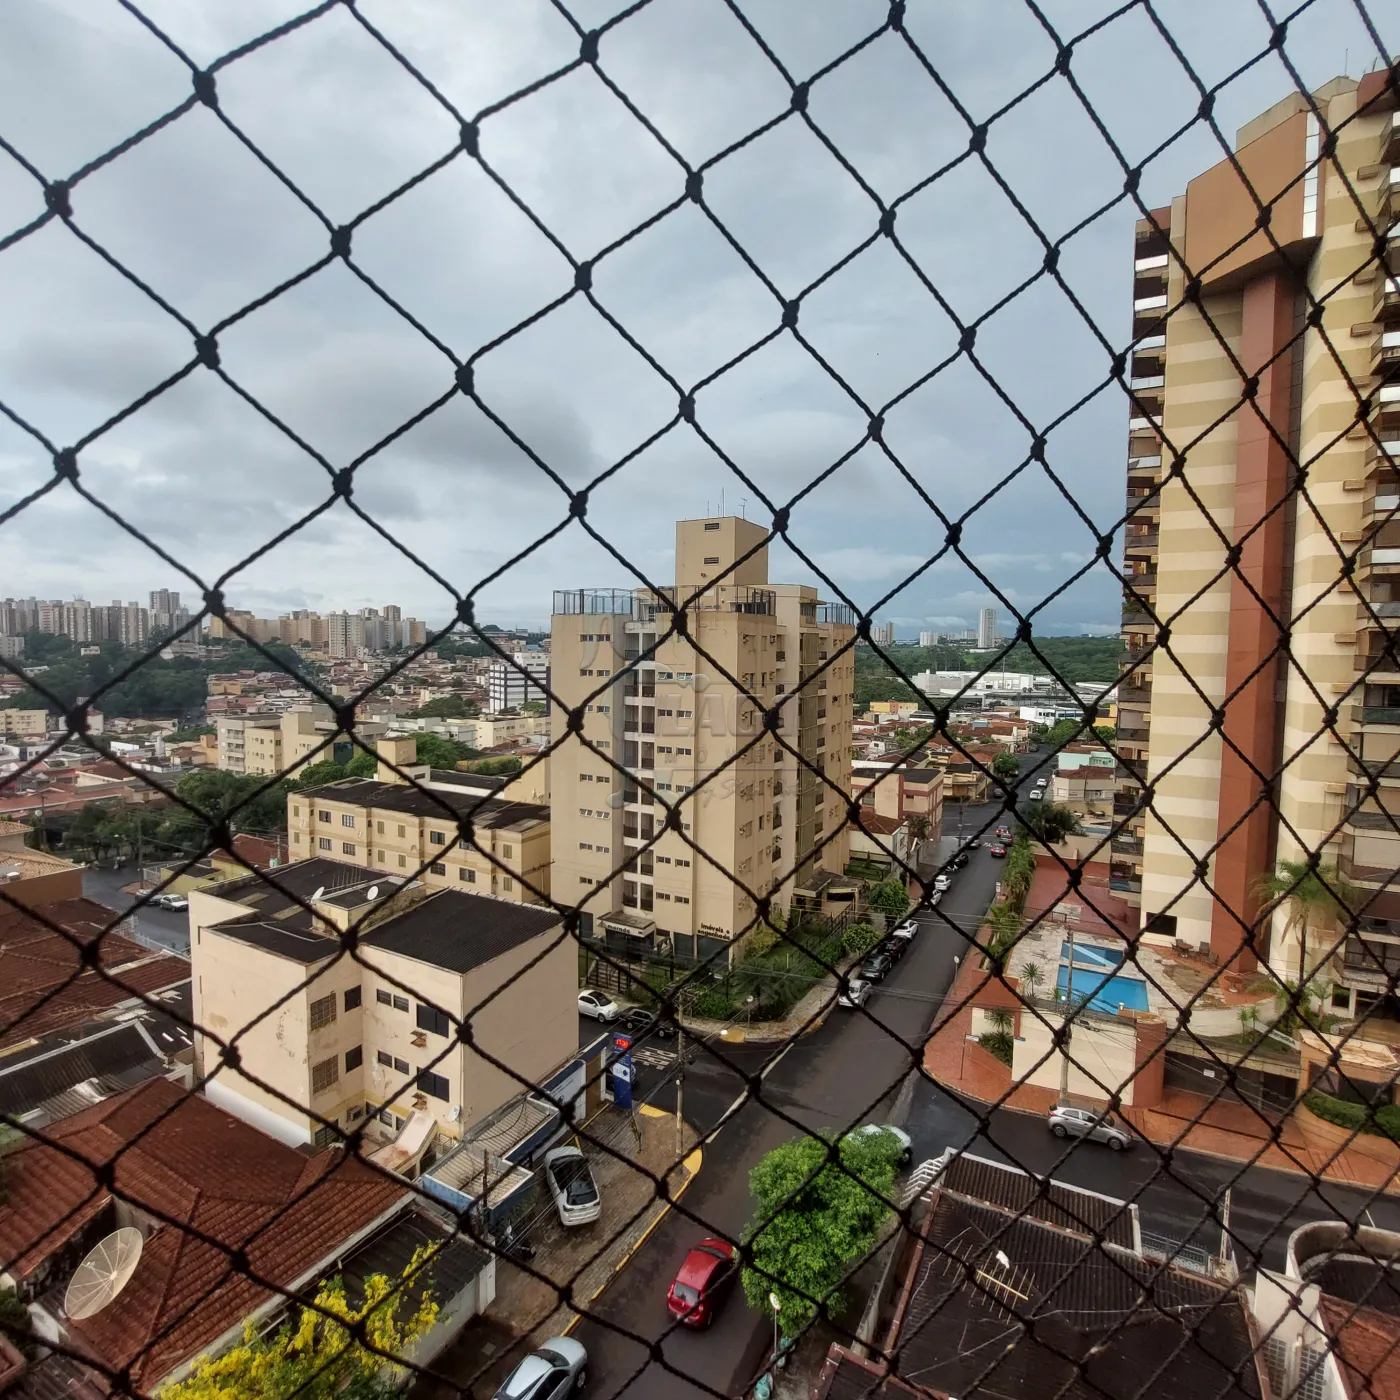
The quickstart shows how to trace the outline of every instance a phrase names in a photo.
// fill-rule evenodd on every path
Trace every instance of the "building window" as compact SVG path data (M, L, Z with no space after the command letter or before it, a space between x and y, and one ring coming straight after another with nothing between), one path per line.
M376 1000L379 1005L392 1006L392 998L390 993L384 989L376 989Z
M342 853L353 856L356 852L356 845L352 842L342 842Z
M394 1069L398 1073L407 1075L410 1071L408 1062L395 1056L393 1063Z
M382 1066L389 1068L393 1068L393 1058L387 1051L379 1050L376 1055L377 1063Z
M292 842L299 845L301 840L300 833L293 833L292 838Z
M356 819L353 814L342 814L342 827L354 828Z
M362 990L359 986L345 990L343 997L343 1009L348 1012L361 1006L362 998Z
M429 839L431 844L438 845L442 845L446 843L446 838L445 834L439 831L431 831Z
M310 1003L309 1014L309 1021L310 1029L314 1031L334 1023L337 1018L336 999L335 994L314 1000Z
M314 1145L318 1148L328 1147L340 1140L341 1135L333 1125L324 1125L316 1129L313 1139Z
M317 815L318 819L325 822L330 822L331 818L331 813L327 810L318 810Z
M446 1036L450 1033L448 1016L445 1012L434 1006L419 1003L417 1007L416 1014L416 1023L419 1028L439 1035Z
M333 849L333 841L329 838L323 837L318 839L318 849L329 851Z
M431 873L437 876L445 876L447 872L447 868L445 863L436 862L431 864L429 868Z
M502 857L508 859L513 856L513 846L507 844L502 846Z
M450 1088L448 1079L444 1076L426 1070L418 1072L416 1083L418 1089L429 1096L444 1100L450 1100Z
M377 1115L378 1120L382 1125L392 1127L393 1123L393 1115L388 1109L383 1109Z
M395 994L392 998L393 1009L405 1012L409 1011L409 1002L407 997Z
M361 1067L363 1060L362 1046L356 1046L345 1052L345 1069L347 1073Z
M509 892L513 890L514 886L514 882L512 878L508 876L503 878L502 887L504 891Z
M459 877L463 882L474 883L476 879L476 871L464 867L459 869Z
M339 1081L339 1068L338 1057L332 1057L312 1066L312 1094L324 1093Z
M384 835L384 823L381 821L376 821L376 833L380 835Z
M405 835L405 828L402 824L397 827L397 834L399 838L403 838Z

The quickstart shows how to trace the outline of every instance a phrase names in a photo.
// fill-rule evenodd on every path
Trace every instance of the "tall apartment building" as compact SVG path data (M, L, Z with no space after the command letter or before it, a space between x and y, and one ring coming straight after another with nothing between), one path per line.
M998 638L997 625L999 619L996 607L986 607L980 610L977 637L977 644L979 649L992 649L996 647Z
M1281 859L1306 859L1314 850L1368 891L1375 960L1352 941L1339 959L1335 1009L1354 1011L1383 988L1380 964L1400 965L1400 846L1390 812L1400 812L1400 666L1393 629L1400 604L1400 474L1400 243L1400 130L1386 72L1355 81L1339 77L1312 95L1322 122L1302 95L1292 95L1240 129L1234 162L1220 161L1137 227L1128 488L1126 667L1118 698L1119 815L1132 825L1114 845L1113 885L1140 900L1144 937L1179 939L1247 969L1261 956L1282 976L1298 977L1301 949L1281 914L1247 938L1261 918L1258 882ZM1373 229L1389 230L1387 262L1378 266ZM1267 235L1257 228L1256 194L1271 209ZM1153 785L1152 810L1139 815L1143 777ZM1155 648L1159 621L1171 627L1167 645ZM1297 460L1306 469L1306 500L1299 499ZM1179 474L1170 471L1172 451L1184 454Z
M919 634L919 647L927 649L934 647L938 642L938 634L931 631L921 631Z
M851 609L818 601L815 588L768 583L767 530L751 521L727 517L677 523L675 585L662 590L581 590L554 594L550 683L557 700L550 733L567 737L551 757L553 888L555 900L583 908L587 933L602 933L621 948L671 944L678 958L721 956L754 919L754 906L734 877L788 909L795 899L819 906L825 886L844 871L848 857L845 807L849 793L854 658L837 652L855 637ZM777 702L781 737L830 782L830 789L764 730L764 711ZM673 804L680 824L643 854L639 849L666 825ZM582 735L597 753L569 734L568 712L582 709ZM685 609L685 635L667 636L675 607ZM599 753L626 769L620 778ZM707 853L701 859L683 837Z
M884 647L892 646L894 639L894 623L874 624L870 630L872 644Z
M189 609L181 605L179 592L166 589L150 591L149 598L150 630L154 633L172 633L187 625L190 619Z
M542 651L517 651L512 656L514 666L498 659L491 663L487 674L488 703L490 712L494 714L509 709L518 709L528 701L545 701L550 667L550 653Z

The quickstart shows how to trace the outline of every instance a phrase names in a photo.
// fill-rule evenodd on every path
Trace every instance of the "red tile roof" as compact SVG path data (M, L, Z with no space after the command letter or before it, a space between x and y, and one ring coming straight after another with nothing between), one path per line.
M45 905L34 913L0 903L0 1047L85 1021L127 999L176 985L190 978L189 962L173 954L152 952L111 928L119 916L114 911L88 899L72 899ZM66 932L53 932L52 924Z
M1333 1343L1333 1350L1351 1400L1400 1400L1400 1319L1369 1308L1355 1308L1352 1304L1323 1295L1319 1301L1323 1324Z
M341 1244L409 1194L401 1182L386 1178L339 1148L327 1148L309 1158L164 1079L156 1079L48 1127L53 1144L31 1142L8 1155L8 1202L0 1207L0 1266L24 1282L52 1260L60 1272L46 1283L64 1283L78 1248L87 1248L108 1220L97 1221L115 1198L152 1218L139 1265L117 1304L69 1327L85 1351L108 1369L130 1368L134 1385L147 1391L245 1317L276 1292L237 1270L230 1253L246 1249L249 1272L283 1289L330 1258ZM111 1191L98 1178L107 1169L113 1174ZM54 1260L69 1242L78 1247Z

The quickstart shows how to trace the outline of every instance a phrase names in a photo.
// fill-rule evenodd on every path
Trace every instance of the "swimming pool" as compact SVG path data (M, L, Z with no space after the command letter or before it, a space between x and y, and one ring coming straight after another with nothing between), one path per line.
M1115 1014L1121 1005L1132 1010L1147 1011L1149 1005L1144 981L1135 978L1105 974L1076 967L1073 980L1073 997L1076 1001L1086 997L1089 1009ZM1057 992L1062 999L1066 996L1069 986L1070 968L1063 966L1058 969ZM1076 961L1080 951L1076 946Z
M1074 960L1077 965L1089 965L1110 969L1118 967L1124 960L1124 950L1077 942L1073 946ZM1061 945L1061 959L1066 960L1070 957L1071 943L1066 939Z

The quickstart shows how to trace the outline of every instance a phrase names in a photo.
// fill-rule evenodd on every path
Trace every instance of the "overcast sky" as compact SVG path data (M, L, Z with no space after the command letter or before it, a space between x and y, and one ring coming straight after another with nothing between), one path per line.
M695 423L754 484L743 482L677 414L677 393L574 287L570 262L462 149L456 120L342 6L219 69L220 117L199 105L75 184L73 223L203 332L326 256L327 226L348 223L433 163L458 155L356 227L353 264L461 360L563 299L475 362L482 401L570 488L629 460L592 493L587 521L650 579L670 578L673 520L726 509L762 519L858 446L871 408L885 408L884 451L869 443L792 508L791 537L829 580L866 609L938 554L947 530L923 496L955 520L1022 465L1033 434L985 377L1039 430L1102 384L1109 361L1083 314L1116 346L1129 340L1133 218L1118 160L1055 65L1055 44L1021 0L910 0L906 25L951 97L890 31L812 84L806 121L791 109L789 83L721 0L655 0L602 36L598 67L692 166L765 129L705 172L702 208L688 202L596 262L595 300L686 390L765 341L698 392ZM569 518L565 492L477 406L460 394L357 467L353 497L389 534L464 594L551 529L566 528L479 593L482 621L543 623L553 589L637 581ZM330 495L325 468L207 369L199 368L82 448L81 483L205 583L248 558ZM350 464L453 387L453 362L341 261L331 263L218 334L227 376L337 469ZM0 251L0 402L60 447L84 438L190 361L191 334L57 220ZM4 0L0 5L0 137L46 180L66 179L189 97L188 64L120 6L105 0ZM887 238L879 240L802 297L798 328L847 388L786 330L774 295L726 242L722 225L785 299L803 292L878 230L879 209L824 145L818 130L882 200L900 198L969 149L964 109L978 123L1035 88L989 126L985 157L1052 241L1111 204L1064 246L1059 271L1084 310L1043 275L982 323L972 359L957 353L958 328ZM685 194L685 170L585 65L482 120L480 155L576 261L591 260ZM1040 465L1030 465L965 520L961 544L992 587L953 555L938 561L876 610L903 631L964 626L995 593L1028 612L1086 565L1096 541ZM558 9L536 0L361 0L358 11L469 116L576 60L580 41ZM1130 164L1190 126L1145 168L1142 198L1158 205L1221 155L1188 76L1143 9L1133 8L1075 46L1071 73ZM956 317L981 318L1042 267L1043 245L981 160L965 158L900 206L895 234ZM397 603L436 622L450 613L449 593L339 502L232 578L229 602L263 613ZM0 527L1 594L108 599L197 587L64 484ZM1127 405L1110 387L1049 433L1046 463L1099 528L1122 513ZM870 0L745 0L747 19L795 80L805 80L882 24L888 7ZM1155 9L1204 83L1220 83L1268 47L1268 22L1256 0L1158 0ZM299 12L277 0L146 0L141 11L201 67ZM1286 52L1309 86L1377 62L1352 0L1315 0L1291 23ZM1047 632L1115 631L1120 584L1099 566L1035 615ZM1271 54L1228 83L1216 106L1226 134L1292 89L1283 60ZM52 478L47 450L0 417L0 510ZM29 169L0 150L0 239L43 214L43 191ZM1116 9L1102 0L1061 0L1044 10L1066 40ZM806 564L779 546L771 572L782 581L818 581ZM582 29L603 24L620 6L591 0L571 6ZM1372 6L1390 48L1400 48L1400 6Z

